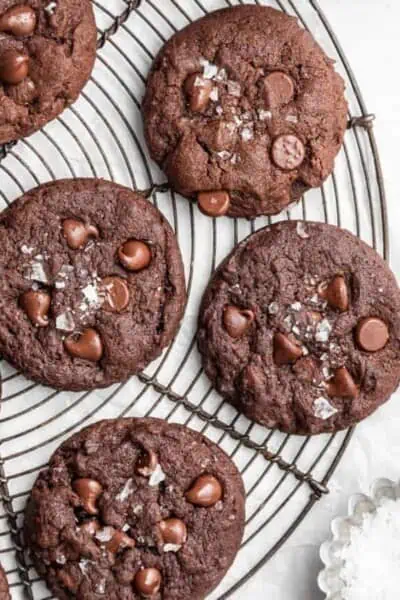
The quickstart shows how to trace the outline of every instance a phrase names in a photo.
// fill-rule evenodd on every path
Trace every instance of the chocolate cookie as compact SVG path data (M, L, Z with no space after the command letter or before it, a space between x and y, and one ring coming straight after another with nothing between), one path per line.
M269 7L246 5L217 11L190 25L176 35L164 46L155 62L149 78L144 103L145 132L152 156L165 171L173 188L187 197L197 198L200 209L210 216L228 215L251 218L263 214L276 214L311 187L318 187L332 171L335 157L341 146L346 126L347 105L343 95L344 84L341 78L333 69L332 62L308 33L299 27L296 19Z
M267 426L291 433L308 434L340 430L354 424L367 416L388 399L400 382L400 293L394 277L386 264L374 250L348 232L327 224L300 222L281 223L259 231L237 246L216 272L204 296L199 323L199 346L206 372L220 392L249 418Z
M96 27L91 0L26 0L22 2L14 0L0 0L0 144L29 135L60 114L64 109L75 101L90 75L96 55Z
M94 179L75 179L46 184L26 194L3 212L0 218L0 353L30 378L63 390L80 390L106 386L125 379L141 370L170 343L178 328L184 310L186 295L182 260L175 236L161 213L139 194L116 184Z
M235 466L222 450L202 435L185 427L156 419L120 419L99 422L81 431L65 442L52 457L49 468L40 474L35 484L26 512L25 539L30 549L35 566L58 598L86 600L104 597L108 600L138 600L142 598L177 600L201 600L218 584L233 561L241 541L244 523L244 491L241 478Z
M7 578L3 568L2 567L0 563L0 600L11 600L11 597L9 593L9 588Z

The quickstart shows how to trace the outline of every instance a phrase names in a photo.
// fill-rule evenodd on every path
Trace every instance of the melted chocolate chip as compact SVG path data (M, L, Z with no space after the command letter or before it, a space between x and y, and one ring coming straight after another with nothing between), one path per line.
M185 90L187 97L188 95L190 109L194 112L204 112L208 105L211 92L213 88L213 84L211 80L203 78L200 74L195 73L188 77L185 82Z
M162 580L161 574L159 570L155 568L145 568L138 571L136 575L134 580L134 584L136 589L142 596L146 597L150 597L156 595L160 589Z
M229 208L230 202L230 195L225 191L211 191L209 192L202 192L198 193L198 204L201 211L208 216L217 217L222 216L226 214Z
M0 80L9 84L18 84L24 80L27 76L29 71L29 57L24 53L14 50L7 50L0 55Z
M274 360L276 364L280 366L288 364L293 363L297 360L302 356L302 349L299 343L294 336L291 335L287 336L281 333L276 333L274 337Z
M254 320L254 313L249 310L241 309L232 305L230 305L224 308L223 321L225 329L232 338L240 338L247 332Z
M128 305L130 297L128 285L124 279L116 276L109 276L102 280L101 286L105 291L105 300L102 306L103 309L110 312L122 312Z
M182 520L175 518L170 518L159 523L159 526L163 542L167 544L182 545L186 542L187 538L187 529L185 524Z
M75 250L84 248L88 242L89 238L99 238L99 232L96 226L84 224L84 222L74 219L65 219L62 224L63 230L63 234L69 247Z
M192 504L204 507L210 507L216 504L222 497L222 487L219 481L213 475L201 475L193 484L191 488L186 493L187 500Z
M136 463L136 473L145 477L150 477L155 470L159 462L156 453L151 450L145 451L139 457Z
M93 515L98 515L98 510L96 504L98 499L101 495L103 491L101 484L95 480L85 478L74 480L72 487L79 496L82 502L82 506L87 513Z
M377 317L366 317L359 321L356 330L356 339L357 343L362 350L369 352L377 352L385 347L389 339L389 330L387 324Z
M349 306L349 296L347 284L345 278L340 275L336 275L329 283L321 284L318 289L319 295L328 302L330 306L343 312L348 310Z
M335 371L333 379L329 383L327 387L327 392L330 397L337 397L354 399L358 397L359 393L359 389L346 367L341 367Z
M136 544L134 540L121 531L116 531L109 542L107 542L106 547L107 550L112 553L115 554L127 548L134 548Z
M65 347L69 353L74 357L84 359L92 362L96 362L100 360L103 354L103 346L102 341L97 331L92 328L87 328L77 337L73 334L65 339L64 342Z
M280 71L276 71L271 73L264 79L263 88L264 95L266 106L272 109L288 104L293 99L294 93L294 83L291 77L285 73Z
M38 327L46 327L49 322L48 314L51 302L51 297L47 292L30 290L26 292L21 296L20 303L21 306L33 324Z
M118 253L119 259L122 265L129 271L139 271L148 267L152 258L151 250L147 244L141 241L135 240L129 240L120 247Z
M23 37L31 35L35 29L37 20L35 11L29 5L17 5L7 10L0 18L0 32L5 32L10 33L17 37Z
M305 149L301 140L294 135L289 134L287 135L282 135L276 138L272 147L272 157L275 164L283 170L293 170L301 165L305 157Z

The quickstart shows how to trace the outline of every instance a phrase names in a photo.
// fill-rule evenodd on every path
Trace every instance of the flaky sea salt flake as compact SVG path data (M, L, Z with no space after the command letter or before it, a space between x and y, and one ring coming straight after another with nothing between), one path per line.
M276 302L271 302L268 307L268 310L269 314L274 315L275 315L278 313L279 309L279 304Z
M205 59L201 59L200 62L203 68L203 75L205 79L213 79L218 73L218 67L207 60Z
M319 419L326 420L338 412L336 408L330 404L328 400L321 396L314 401L313 407L314 411L314 415Z
M118 501L123 502L128 499L131 494L133 493L134 489L134 483L132 478L131 478L126 481L126 482L124 486L121 491L117 494L116 499Z
M328 341L330 334L332 330L332 327L329 321L325 317L318 325L316 333L316 341L319 342L323 343Z
M57 2L53 1L52 0L44 9L44 10L47 14L51 16L52 15L55 13L57 6Z
M162 469L160 463L159 465L158 463L156 468L151 475L149 480L149 484L151 487L155 487L165 480L166 476Z
M218 157L222 160L229 160L231 157L231 153L227 151L224 150L216 153Z
M29 246L25 244L22 244L20 250L21 248L21 252L26 255L32 255L32 254L34 251L34 247Z
M219 98L219 92L217 87L214 87L211 91L210 95L210 99L214 102L218 102Z
M241 132L241 136L243 140L243 141L247 142L253 139L254 135L252 129L248 127L245 127Z
M298 123L298 117L295 115L287 115L285 120L288 122L294 123L294 124Z
M290 308L295 311L300 311L302 307L302 305L301 303L297 301L290 305Z
M260 121L264 121L268 120L272 118L272 114L271 111L268 111L261 109L258 112L258 117Z
M96 539L102 543L106 543L110 541L113 537L114 533L114 528L109 526L107 526L97 531L95 535Z
M70 311L66 311L56 317L56 329L61 331L70 332L74 331L75 327L75 323L71 313Z
M166 543L168 544L164 544L163 548L163 552L177 552L181 549L182 545L170 543Z
M228 94L235 97L240 97L241 93L241 87L240 83L232 80L228 80L227 82L227 86Z
M33 262L27 272L27 278L33 281L44 283L49 283L47 275L41 262Z

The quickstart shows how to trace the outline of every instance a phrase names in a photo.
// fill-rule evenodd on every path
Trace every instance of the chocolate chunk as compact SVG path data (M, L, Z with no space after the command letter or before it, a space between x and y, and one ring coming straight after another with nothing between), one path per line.
M216 504L222 497L222 487L219 481L213 475L201 475L193 484L191 488L186 493L187 500L192 504L204 507L210 507Z
M150 477L153 472L154 472L156 468L159 463L157 455L151 450L149 450L141 454L138 459L136 465L136 473L145 477Z
M99 238L99 232L97 227L83 223L84 222L74 219L65 219L62 225L63 229L63 233L69 247L75 250L84 248L87 245L89 238Z
M354 381L352 376L349 372L346 367L341 367L335 371L333 379L328 383L327 390L329 397L337 397L354 399L358 397L359 393L359 389Z
M147 244L141 241L135 240L129 240L120 247L118 253L119 259L122 265L129 271L139 271L148 267L152 258L151 250Z
M291 77L285 73L280 71L271 72L264 80L263 87L264 96L267 107L273 109L288 104L293 99L294 93L294 83Z
M272 157L275 165L284 170L293 170L301 165L305 157L305 149L301 140L294 135L290 134L286 135L282 135L276 138L272 147Z
M64 344L68 352L74 357L84 359L92 362L96 362L100 360L103 354L103 346L102 341L97 331L92 328L86 328L78 337L74 334L69 336L64 340Z
M356 330L356 341L361 349L368 352L376 352L384 348L389 339L389 329L385 322L376 317L366 317L359 321Z
M349 306L349 296L347 284L345 279L342 275L337 275L328 283L321 284L318 289L318 292L321 297L327 301L330 306L343 312L348 310Z
M18 84L24 80L27 76L29 71L29 57L24 53L14 50L7 50L0 55L0 80L9 84Z
M102 280L101 286L105 291L105 300L102 306L103 309L110 312L122 312L128 305L130 297L128 285L122 278L115 276L109 276Z
M160 529L163 542L167 544L182 545L186 542L187 538L187 528L185 524L182 520L175 518L170 518L159 523L159 527Z
M113 536L111 540L106 544L106 549L113 554L117 554L118 552L127 548L134 548L136 544L134 539L131 538L122 531L116 531Z
M156 595L160 589L162 580L161 574L159 570L155 568L145 568L138 571L135 577L134 583L136 589L142 596L146 597L150 597Z
M102 485L98 482L94 480L86 478L82 478L74 481L72 486L74 490L79 496L82 502L82 506L87 513L93 515L98 515L98 510L96 504L98 499L102 494L103 490Z
M217 217L225 215L229 208L230 202L230 195L225 191L213 191L209 192L198 192L198 204L201 211L208 216Z
M251 310L241 309L233 305L229 305L224 309L223 318L224 326L229 335L233 338L240 338L248 331L254 319L254 314Z
M37 20L35 11L29 5L17 5L7 10L0 18L0 31L10 33L18 37L23 37L31 35L35 29Z
M30 290L26 292L21 296L20 303L21 306L33 324L38 327L46 327L49 322L48 314L51 302L51 297L47 292Z
M274 360L276 364L280 366L292 363L302 356L302 349L299 343L293 335L287 336L279 332L274 335Z
M189 103L190 109L194 112L204 112L208 105L211 92L213 88L213 83L211 80L203 78L200 74L195 73L188 77L185 82L185 92L189 99Z

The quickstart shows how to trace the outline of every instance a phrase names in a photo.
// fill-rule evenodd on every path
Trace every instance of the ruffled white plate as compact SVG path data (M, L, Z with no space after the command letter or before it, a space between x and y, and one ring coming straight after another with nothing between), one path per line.
M319 573L318 580L319 589L326 594L326 600L343 600L343 590L344 584L340 577L340 572L343 566L342 553L343 548L349 543L351 528L360 526L362 522L364 513L374 512L384 499L400 499L400 483L396 483L388 479L379 479L372 484L369 496L362 494L357 494L350 497L348 505L348 516L334 519L331 524L332 538L321 545L320 552L321 559L326 567Z

